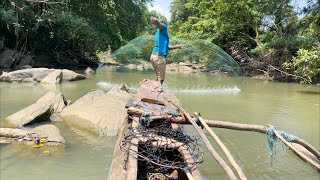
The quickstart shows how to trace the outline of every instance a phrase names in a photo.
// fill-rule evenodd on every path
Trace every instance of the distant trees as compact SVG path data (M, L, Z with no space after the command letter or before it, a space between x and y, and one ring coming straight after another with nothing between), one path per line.
M7 47L22 51L30 51L36 55L43 54L58 60L67 61L67 59L75 59L79 54L83 56L93 55L100 50L106 50L110 45L112 49L116 49L130 40L136 37L145 27L145 12L147 11L146 4L149 0L94 0L90 1L84 0L74 0L70 1L64 0L50 0L46 1L30 0L4 0L0 2L0 38L4 38L4 43Z
M258 61L259 66L254 66L254 68L246 68L252 71L258 68L271 76L277 77L272 74L275 65L281 71L296 72L283 66L283 62L292 62L293 56L297 56L298 49L306 49L319 48L320 36L320 11L320 0L307 0L304 9L297 10L293 5L293 1L289 0L272 0L268 1L252 0L241 1L227 0L173 0L171 7L171 29L173 34L177 37L188 39L207 39L229 51L232 45L237 44L237 48L234 52L244 51L248 56L249 62L253 62ZM242 58L243 66L248 66L248 61ZM234 57L240 57L235 52ZM269 63L273 67L270 68Z

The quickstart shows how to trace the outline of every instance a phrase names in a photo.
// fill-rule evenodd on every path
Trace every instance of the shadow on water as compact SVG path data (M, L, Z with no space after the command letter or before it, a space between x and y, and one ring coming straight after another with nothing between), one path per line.
M301 91L296 91L296 92L304 94L315 95L320 95L320 91L315 91L307 90L303 90Z

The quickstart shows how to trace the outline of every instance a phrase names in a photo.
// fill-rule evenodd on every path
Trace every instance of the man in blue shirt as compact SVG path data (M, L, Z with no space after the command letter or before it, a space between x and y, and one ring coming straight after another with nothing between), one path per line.
M167 29L167 23L163 21L161 22L156 18L151 16L150 20L158 29L156 33L154 41L154 45L150 59L152 65L156 73L157 77L157 81L158 81L162 84L165 78L166 65L166 61L165 58L167 57L169 49L170 50L177 49L181 49L182 47L181 45L169 46L169 37Z

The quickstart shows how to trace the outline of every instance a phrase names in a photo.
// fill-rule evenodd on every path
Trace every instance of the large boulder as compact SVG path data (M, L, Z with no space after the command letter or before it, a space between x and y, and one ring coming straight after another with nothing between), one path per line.
M0 53L0 67L6 68L10 68L14 62L15 60L13 56L15 52L14 51L9 49L6 49Z
M60 115L62 119L79 128L88 131L92 132L100 136L113 136L117 135L122 124L127 116L127 112L125 108L125 105L131 96L126 90L128 90L123 86L115 86L107 93L101 90L98 90L87 93L86 95L79 99L74 103L64 109Z
M35 68L30 68L32 69L25 69L14 71L7 73L3 73L0 77L0 82L40 82L47 76L51 73L60 69ZM63 81L72 81L85 79L87 78L83 75L76 73L73 71L65 69L59 71L62 71L62 75Z
M35 123L43 121L49 121L52 113L57 113L61 112L64 107L65 107L67 103L62 93L56 92L49 92L38 100L37 102L11 115L6 118L10 124L11 124L16 127L21 127L28 124L33 123Z

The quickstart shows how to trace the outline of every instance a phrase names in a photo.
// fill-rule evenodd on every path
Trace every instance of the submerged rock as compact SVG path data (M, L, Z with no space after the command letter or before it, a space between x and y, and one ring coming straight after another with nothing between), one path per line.
M40 82L44 79L49 75L48 79L52 78L53 74L50 74L56 71L57 74L60 70L62 73L62 81L73 81L85 79L87 78L83 75L76 73L73 71L65 69L62 70L58 69L37 68L31 68L29 69L24 69L2 74L0 77L0 82ZM53 77L53 81L57 81L54 79Z
M62 93L56 92L49 92L38 100L37 102L11 115L6 118L9 122L11 124L16 127L21 127L28 124L33 123L44 121L49 121L49 119L52 113L57 113L61 112L64 107L65 107L67 103Z
M67 107L62 111L60 115L62 119L77 127L91 132L96 133L100 136L113 136L117 135L122 124L127 116L127 112L125 108L125 104L131 96L126 90L126 88L122 86L123 87L115 86L107 93L101 90L92 91L88 93L74 103Z
M87 67L85 71L83 72L88 75L90 74L94 74L95 72L91 67Z

